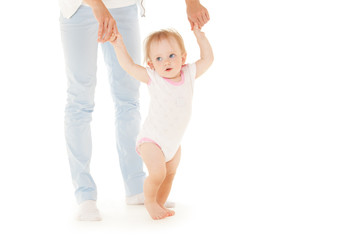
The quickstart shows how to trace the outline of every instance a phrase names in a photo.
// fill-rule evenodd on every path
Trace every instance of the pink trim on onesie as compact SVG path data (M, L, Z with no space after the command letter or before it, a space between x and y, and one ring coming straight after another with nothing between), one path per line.
M161 77L171 84L177 86L179 86L183 84L185 79L184 78L183 71L181 70L180 72L181 76L181 80L179 82L175 82L167 78L163 77ZM148 85L150 85L152 81L150 77L149 80L147 84ZM184 67L188 65L186 64L185 64L181 67L183 68Z
M182 69L180 73L181 75L181 80L179 82L175 82L167 78L163 77L166 81L173 85L178 86L183 84L184 82L184 77Z
M149 138L143 137L145 138L141 138L138 142L136 148L136 152L141 156L139 149L139 148L142 143L149 142L153 143L157 146L162 150L162 148L153 140Z

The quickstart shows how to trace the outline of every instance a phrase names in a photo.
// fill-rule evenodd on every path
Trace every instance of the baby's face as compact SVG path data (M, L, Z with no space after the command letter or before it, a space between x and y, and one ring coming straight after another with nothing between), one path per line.
M171 79L175 78L180 77L180 71L182 66L185 62L186 58L186 53L182 53L178 43L172 36L171 38L167 39L163 39L157 42L152 42L150 46L150 60L148 63L149 66L157 72L160 76Z

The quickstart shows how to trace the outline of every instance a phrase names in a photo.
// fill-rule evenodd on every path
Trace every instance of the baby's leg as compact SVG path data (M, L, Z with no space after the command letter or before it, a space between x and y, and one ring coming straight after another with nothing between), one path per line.
M166 171L165 158L160 148L156 144L147 142L140 145L141 156L144 162L148 169L149 175L145 180L144 185L145 206L149 213L151 217L155 220L161 219L169 216L169 213L159 205L157 201L157 197L158 191L166 176Z
M180 161L181 155L181 147L179 147L179 148L173 159L167 162L166 165L166 176L162 184L159 189L157 197L157 202L163 207L170 193L174 177L175 177L176 171ZM171 214L169 215L174 215L175 213L174 211L168 210L167 211Z

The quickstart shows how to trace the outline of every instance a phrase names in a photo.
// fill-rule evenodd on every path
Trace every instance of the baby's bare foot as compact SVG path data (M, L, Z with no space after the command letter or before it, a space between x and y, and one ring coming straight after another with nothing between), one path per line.
M166 210L169 215L170 216L174 216L175 215L175 211L169 209L164 207L163 205L159 205L165 210L165 212Z
M151 202L149 203L145 202L145 206L147 210L152 218L152 219L157 220L163 219L169 216L170 214L157 203L155 202Z

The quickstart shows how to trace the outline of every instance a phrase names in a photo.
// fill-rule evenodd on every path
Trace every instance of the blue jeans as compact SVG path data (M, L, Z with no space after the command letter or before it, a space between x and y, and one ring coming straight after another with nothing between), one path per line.
M98 42L97 43L98 24L90 7L81 6L78 10L70 19L60 18L61 35L65 60L66 73L68 82L67 95L67 102L65 110L65 135L68 155L73 183L75 188L75 195L78 203L88 200L97 200L97 191L95 183L90 173L90 162L92 150L92 144L90 124L94 107L94 94L96 83L96 78ZM119 65L112 45L108 42L101 44L105 63L107 67L112 96L115 107L116 142L120 165L125 186L126 196L132 196L143 192L143 184L145 177L142 160L136 152L135 147L140 125L139 98L139 82L128 75ZM137 9L136 5L119 8L109 10L116 21L119 31L122 35L128 51L135 62L139 64L141 47Z

